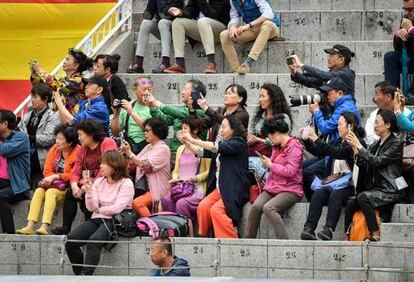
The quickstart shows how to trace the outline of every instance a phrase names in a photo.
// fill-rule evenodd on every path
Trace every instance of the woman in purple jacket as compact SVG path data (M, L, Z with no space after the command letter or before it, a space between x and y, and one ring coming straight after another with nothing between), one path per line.
M270 169L270 174L263 189L264 190L255 201L250 210L247 221L245 233L247 238L256 238L257 233L262 213L264 213L270 222L278 239L288 239L288 235L285 229L281 215L286 210L301 200L303 196L302 179L303 148L299 141L294 137L289 137L289 127L282 117L276 116L265 121L263 128L273 145L273 150L270 158L260 154L263 165Z

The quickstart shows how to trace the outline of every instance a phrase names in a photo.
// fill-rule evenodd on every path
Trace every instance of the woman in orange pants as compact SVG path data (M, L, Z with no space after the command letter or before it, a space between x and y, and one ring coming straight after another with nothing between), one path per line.
M235 115L229 115L224 118L221 124L220 131L222 140L218 142L211 142L203 141L192 138L188 132L182 132L181 137L191 149L199 154L199 157L207 157L216 158L216 163L215 167L210 167L210 172L215 179L208 188L211 192L200 203L197 209L197 213L199 228L199 235L204 236L208 236L213 226L215 238L238 238L237 230L237 226L242 216L243 208L249 197L249 189L248 160L246 136L246 130Z

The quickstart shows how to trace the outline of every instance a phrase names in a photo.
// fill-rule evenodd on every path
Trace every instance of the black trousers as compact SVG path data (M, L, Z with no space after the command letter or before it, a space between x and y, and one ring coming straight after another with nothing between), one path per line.
M316 176L321 179L328 176L329 175L329 171L326 167L325 161L325 157L320 159L315 157L304 161L304 163L303 168L304 166L303 175L303 188L305 196L310 203L313 195L313 190L311 189L311 185L315 177Z
M347 232L352 222L354 213L359 210L361 210L365 216L368 228L370 232L378 231L379 229L378 222L377 224L375 210L372 206L368 197L364 194L359 194L354 198L349 200L346 205L345 216L345 232Z
M325 226L335 230L341 214L342 208L347 202L349 198L354 195L354 191L353 187L349 187L344 189L330 191L323 189L317 190L314 192L310 202L309 212L305 226L314 230L316 229L319 220L322 212L323 206L328 206L328 212L326 220Z
M92 213L87 210L85 203L85 195L83 195L82 199L78 199L74 197L72 193L72 189L68 189L66 193L63 205L63 226L68 228L70 230L77 213L77 207L79 202L79 204L80 208L84 214L85 218L85 222L91 218Z
M67 235L67 240L82 240L105 241L109 240L111 237L111 233L115 230L111 219L94 218L96 219L90 219L76 228ZM102 248L105 246L105 243L70 242L66 242L65 246L67 254L71 263L75 264L98 265ZM73 271L75 275L92 275L96 267L91 267L73 266ZM86 245L85 255L80 248L85 245Z
M29 200L31 195L30 189L15 195L11 187L6 187L1 189L0 190L0 219L3 233L11 234L15 234L15 228L12 210L11 205L24 200Z

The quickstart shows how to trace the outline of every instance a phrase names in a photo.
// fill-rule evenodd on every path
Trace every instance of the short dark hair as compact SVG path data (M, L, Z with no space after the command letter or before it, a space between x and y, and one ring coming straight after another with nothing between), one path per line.
M128 164L124 156L119 152L115 150L110 150L105 152L102 156L102 163L104 163L111 167L113 170L111 177L114 181L118 181L124 178L129 178L128 168Z
M247 100L247 93L246 89L242 86L238 84L231 84L226 88L225 92L230 89L233 92L238 93L236 94L240 97L242 97L242 101L240 102L240 106L244 108L246 106Z
M289 128L288 124L284 121L284 116L282 115L277 115L265 120L262 130L263 133L265 133L264 136L266 136L269 134L275 134L273 133L278 132L284 134L285 134L289 132Z
M375 88L379 88L379 89L383 95L390 95L393 100L394 98L396 90L397 92L397 87L396 87L387 81L380 81L382 82L378 82L375 86Z
M145 128L147 125L152 128L151 129L154 135L156 135L160 140L164 140L167 138L168 134L168 124L163 120L159 118L150 118L145 121L143 125L144 125Z
M156 242L157 245L158 243L160 247L164 250L164 249L167 250L168 255L173 256L172 243L169 237L165 235L161 235L159 236L154 238L152 242Z
M97 63L99 59L102 59L104 68L109 68L111 73L114 74L118 72L119 64L120 63L118 63L121 57L119 54L107 55L109 54L98 54L94 60L95 63Z
M385 123L389 123L390 124L390 128L389 128L392 133L398 133L399 131L399 130L396 118L394 112L387 110L379 109L377 115L380 115L383 119Z
M54 131L55 136L59 133L61 133L65 138L67 143L70 143L72 147L75 147L78 143L78 137L77 130L72 126L70 126L66 124L61 124L57 126Z
M6 123L8 123L7 128L8 126L8 129L12 130L16 129L17 125L17 120L16 116L12 111L3 109L4 110L0 110L0 123L8 122Z
M193 91L197 91L199 92L205 97L207 93L206 88L204 83L197 79L192 79L186 82L192 84L192 89Z
M82 120L76 124L76 130L79 130L92 137L95 142L100 142L104 140L105 136L104 129L102 125L91 119L84 119L86 120Z
M70 48L68 52L68 54L73 56L78 64L79 65L77 69L78 73L82 73L87 70L92 68L93 66L93 60L81 51L74 48Z
M196 117L192 115L186 117L182 120L182 124L185 124L189 126L191 131L192 132L196 131L197 132L197 136L200 135L200 134L202 130L203 129L201 120Z
M356 135L358 137L361 139L365 137L365 131L363 127L361 125L360 121L355 113L351 112L344 112L340 115L346 120L347 124L352 126L352 130Z
M52 89L45 83L39 83L35 85L34 85L31 90L31 95L38 95L42 101L50 102L52 98Z
M240 120L236 115L230 115L228 116L227 116L222 120L226 119L228 120L230 127L233 131L233 137L241 137L245 139L247 138L247 133L246 129Z

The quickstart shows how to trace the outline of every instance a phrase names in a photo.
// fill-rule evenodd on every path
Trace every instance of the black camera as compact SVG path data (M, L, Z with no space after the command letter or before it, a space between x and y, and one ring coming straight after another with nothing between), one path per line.
M287 62L287 65L293 65L295 63L295 59L292 57L288 57L286 58Z
M114 99L112 105L113 108L120 108L122 107L121 100L117 99Z
M290 98L291 107L295 107L303 105L313 104L314 103L323 104L327 102L328 100L326 93L322 92L318 93L320 94L307 95L291 96L289 96Z

